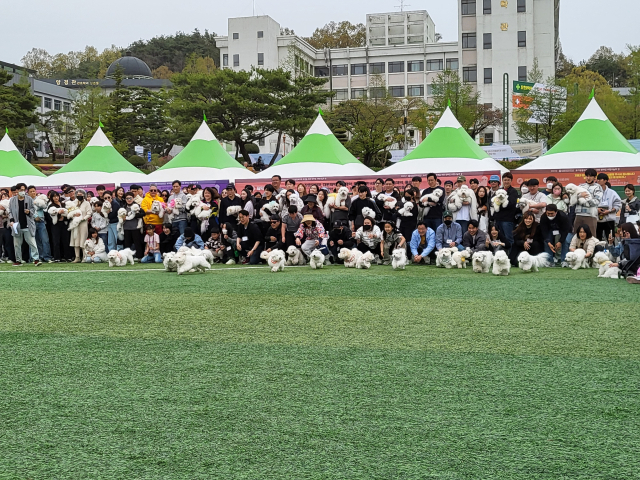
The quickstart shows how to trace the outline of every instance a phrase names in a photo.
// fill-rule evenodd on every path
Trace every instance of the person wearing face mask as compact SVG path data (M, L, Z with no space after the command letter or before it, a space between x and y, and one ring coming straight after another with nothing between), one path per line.
M541 217L540 228L544 243L545 252L549 254L554 260L554 264L565 261L565 257L569 250L569 244L566 242L568 234L572 231L572 226L566 213L559 211L557 204L550 203L547 206L545 214Z
M351 249L354 247L354 243L351 231L345 224L346 223L339 220L333 223L333 227L329 235L328 246L332 256L330 259L331 263L344 264L344 260L338 258L339 251L343 248Z
M29 247L30 255L34 262L34 266L40 266L41 264L35 238L36 234L36 227L34 217L34 210L33 199L26 195L27 187L23 182L16 185L17 191L17 195L10 198L8 211L9 225L13 239L15 258L13 265L17 267L22 266L22 248L23 240Z
M435 235L435 240L436 250L439 251L445 248L456 248L459 250L463 250L462 241L463 235L461 225L453 221L453 216L451 212L445 211L443 215L444 221L437 229Z
M357 244L357 249L363 253L370 252L375 255L374 256L377 262L380 258L379 253L380 253L379 246L382 239L382 234L380 228L374 224L375 220L369 217L364 217L363 225L357 230L355 237Z
M554 176L548 176L546 180L546 188L544 192L541 192L549 195L552 193L553 185L558 182L557 178Z
M74 215L81 217L81 223L70 232L70 246L74 248L75 254L75 259L72 263L80 263L82 260L81 256L83 252L83 247L88 235L88 222L92 216L93 212L90 203L86 199L86 191L79 189L74 193L78 204Z
M558 211L562 212L567 213L568 209L568 206L563 197L563 186L558 182L554 182L549 188L549 184L547 184L547 189L549 193L547 196L547 205L556 205Z

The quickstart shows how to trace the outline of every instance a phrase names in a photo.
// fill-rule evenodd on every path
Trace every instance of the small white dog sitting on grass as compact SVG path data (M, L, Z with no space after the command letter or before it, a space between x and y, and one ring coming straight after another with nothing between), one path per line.
M609 258L607 254L603 252L597 252L594 256L594 260L595 264L599 266L599 273L598 278L605 278L618 279L619 277L620 270L617 266L612 267L613 262Z
M467 248L461 251L457 251L452 254L451 259L452 257L452 262L456 265L458 269L465 268L466 270L467 263L472 256L471 250Z
M499 250L495 255L493 261L493 266L492 271L493 275L500 276L508 276L510 272L511 264L509 259L507 255L503 250Z
M112 250L108 253L108 257L109 267L123 267L130 263L134 266L134 259L132 250L127 248L120 251Z
M453 268L454 264L452 257L453 253L458 251L457 249L447 248L443 248L436 253L436 267L449 269Z
M293 245L288 247L287 252L288 258L286 261L286 265L291 266L302 265L300 266L306 265L306 259L304 255L300 249Z
M186 252L178 252L175 257L175 261L178 267L177 270L178 275L181 275L192 270L204 272L212 267L206 260L203 256L196 256L190 255Z
M517 258L519 267L523 272L538 272L540 268L547 268L551 266L551 260L550 255L546 253L542 253L538 255L534 256L530 255L527 251L522 251Z
M280 271L284 271L285 263L285 254L282 250L276 249L270 252L264 251L260 254L260 258L267 261L267 264L270 268L273 273Z
M163 264L165 268L165 271L170 272L177 272L177 264L175 260L176 253L172 252L168 252L163 255Z
M323 269L325 260L325 256L320 250L316 249L311 252L310 257L310 262L309 262L312 269Z
M577 249L573 252L567 253L565 260L571 269L576 270L583 268L588 270L589 266L589 261L586 257L586 251L583 249Z
M491 267L493 260L493 254L488 251L481 251L479 252L475 252L472 257L472 268L475 273L490 273Z
M398 248L393 251L391 256L392 260L392 267L395 271L397 269L404 270L407 264L406 249L402 248Z
M342 248L339 252L338 257L339 258L344 261L344 266L347 268L355 268L358 260L363 254L356 248L350 249L346 248Z

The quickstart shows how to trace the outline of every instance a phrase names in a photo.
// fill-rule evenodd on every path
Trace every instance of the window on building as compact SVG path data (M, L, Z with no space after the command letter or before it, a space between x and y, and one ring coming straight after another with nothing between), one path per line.
M63 105L63 111L67 113L70 113L70 103L68 102L64 102Z
M471 48L475 49L476 47L476 33L463 33L462 36L462 48Z
M517 0L517 12L526 12L526 0Z
M234 54L233 57L233 66L235 67L239 67L240 62L239 59L239 54Z
M407 95L410 97L423 97L424 95L424 85L410 85L409 87L408 85L408 90Z
M228 54L223 54L223 66L228 66L229 62L229 58Z
M525 47L527 46L526 35L526 31L518 31L518 47Z
M419 72L424 71L424 61L420 60L416 61L408 61L407 64L407 68L408 72Z
M337 89L333 91L335 92L334 100L340 101L347 100L348 100L349 96L348 95L348 89Z
M377 63L370 63L370 74L384 74L385 72L385 63L383 62L379 62Z
M404 97L405 95L405 87L403 86L393 86L389 87L389 95L392 97Z
M492 82L492 68L484 68L484 83L487 84L491 84Z
M518 69L518 81L525 82L527 81L527 67L525 66L519 66Z
M259 66L263 66L264 64L264 53L258 53L258 64Z
M348 75L348 65L346 64L343 64L339 65L333 65L332 70L332 76L341 76Z
M359 99L366 98L366 89L362 88L359 88L355 89L351 89L351 98L354 99Z
M329 68L327 67L315 67L315 77L328 77L329 75Z
M477 82L477 66L471 66L469 67L463 67L463 81L466 82L473 83Z
M485 133L484 136L484 143L487 144L493 144L494 142L494 133L492 132L490 133Z
M372 87L370 90L370 94L371 98L384 98L386 95L386 89L383 87Z
M459 63L457 58L450 58L446 60L446 69L448 70L457 71L459 68Z
M364 64L352 64L351 67L351 75L366 75L367 71L367 65L366 63Z
M404 72L404 63L403 61L400 61L396 62L388 62L388 68L389 73L399 73Z
M491 1L493 0L483 0L483 14L490 14L492 13L491 8Z
M429 59L431 60L427 60L427 71L438 71L443 70L443 67L444 63L443 59Z
M264 36L264 32L262 31L257 31L257 38L263 38Z
M54 110L59 111L61 110L62 106L62 104L60 100L54 100Z
M492 34L490 33L484 33L483 36L483 48L486 49L492 49Z
M258 141L258 145L262 147L263 146L265 146L265 138L260 138Z
M50 109L52 108L52 99L50 98L45 97L44 100L44 107Z
M235 40L238 40L239 38L239 33L233 33L233 37L231 37Z
M461 14L464 15L475 15L476 13L476 0L461 0Z

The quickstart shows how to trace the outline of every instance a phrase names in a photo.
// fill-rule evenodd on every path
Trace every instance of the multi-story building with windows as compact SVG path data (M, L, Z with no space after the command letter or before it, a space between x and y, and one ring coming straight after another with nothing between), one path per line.
M502 109L504 99L511 105L512 80L525 81L535 59L545 78L554 75L558 46L559 0L457 0L459 33L456 42L437 42L435 23L426 10L366 15L367 38L365 47L317 50L300 37L280 35L280 25L268 16L262 16L228 19L228 36L216 37L224 68L247 70L253 66L267 68L284 67L327 78L326 88L336 92L332 102L381 95L383 87L393 97L421 97L428 101L431 96L431 86L436 76L445 69L456 70L464 81L475 85L481 96L481 102ZM481 133L479 140L488 143L503 141L502 127L492 127ZM275 139L267 139L260 149L264 154L275 149ZM511 112L509 122L511 140L516 139ZM503 82L505 72L509 77L506 97ZM416 135L413 142L417 143L422 140Z

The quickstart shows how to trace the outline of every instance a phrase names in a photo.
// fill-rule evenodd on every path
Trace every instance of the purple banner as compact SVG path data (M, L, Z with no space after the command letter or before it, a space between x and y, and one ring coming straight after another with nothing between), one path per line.
M146 193L148 191L150 184L155 184L160 191L166 190L171 191L172 187L172 182L142 182L140 183L122 183L121 185L125 190L125 192L130 190L131 185L140 185ZM216 188L219 193L228 186L228 180L218 180L216 181L202 181L182 182L182 188L192 184L197 184L204 188L209 187Z

